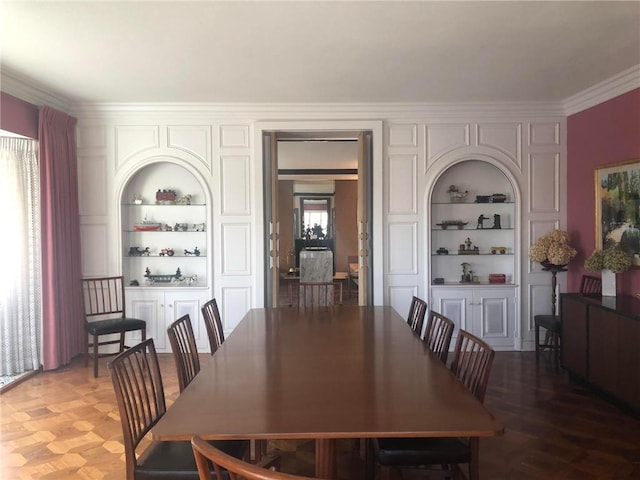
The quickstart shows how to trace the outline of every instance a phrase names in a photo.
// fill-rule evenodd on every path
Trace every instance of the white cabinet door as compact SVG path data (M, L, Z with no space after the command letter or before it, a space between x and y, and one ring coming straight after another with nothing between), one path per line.
M177 288L172 290L159 290L152 288L128 288L127 293L127 314L133 317L142 319L147 322L147 338L153 338L158 353L171 353L171 348L166 331L173 321L186 314L190 316L199 351L206 351L208 344L206 333L200 311L201 306L205 303L208 295L208 290L198 290ZM141 340L138 332L137 338L133 338L134 343Z
M452 341L453 346L459 329L464 329L482 339L495 348L502 350L514 347L515 342L516 292L515 287L459 288L432 288L432 295L431 308L454 321L455 325L454 335Z

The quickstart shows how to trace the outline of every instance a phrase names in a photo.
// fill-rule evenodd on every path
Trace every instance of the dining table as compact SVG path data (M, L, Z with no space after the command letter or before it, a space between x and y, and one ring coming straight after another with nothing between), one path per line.
M463 385L411 329L403 318L390 306L337 306L324 308L306 309L291 307L250 309L215 354L201 360L201 370L150 431L154 440L189 440L194 434L209 439L315 439L316 477L321 478L336 478L336 440L381 437L491 437L501 435L505 427Z

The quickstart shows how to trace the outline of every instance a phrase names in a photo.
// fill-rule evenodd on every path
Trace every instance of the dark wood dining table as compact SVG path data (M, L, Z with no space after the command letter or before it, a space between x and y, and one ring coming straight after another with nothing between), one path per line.
M308 310L289 307L250 310L214 355L202 361L201 370L153 428L151 437L157 440L187 440L196 434L208 439L316 439L316 477L336 478L335 440L343 438L394 437L489 437L503 434L503 425L477 400L463 386L412 331L402 317L390 306L361 307L355 306L340 306L331 308Z

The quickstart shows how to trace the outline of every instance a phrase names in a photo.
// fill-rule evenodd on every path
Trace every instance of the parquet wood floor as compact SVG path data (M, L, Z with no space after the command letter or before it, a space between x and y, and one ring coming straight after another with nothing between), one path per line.
M534 353L498 352L490 380L486 405L505 425L506 433L503 437L481 440L481 474L484 479L640 479L640 419L625 412L584 388L571 383L565 374L554 375L550 362L543 360L536 366ZM0 478L4 480L25 479L124 479L124 459L119 418L105 360L100 368L101 376L94 380L91 369L78 360L61 370L39 374L0 396ZM313 472L313 443L309 441L270 441L270 448L279 450L283 457L282 470L311 476ZM338 443L338 473L340 479L363 479L363 465L357 442L346 440ZM178 396L177 378L170 355L160 355L168 404ZM404 475L405 480L428 478L414 473Z

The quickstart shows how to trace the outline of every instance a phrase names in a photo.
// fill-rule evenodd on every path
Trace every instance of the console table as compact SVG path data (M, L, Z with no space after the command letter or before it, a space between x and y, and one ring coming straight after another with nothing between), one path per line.
M585 381L590 385L637 411L640 411L640 299L632 296L603 297L599 295L583 295L575 293L563 293L560 298L560 313L562 321L562 366L573 376Z

